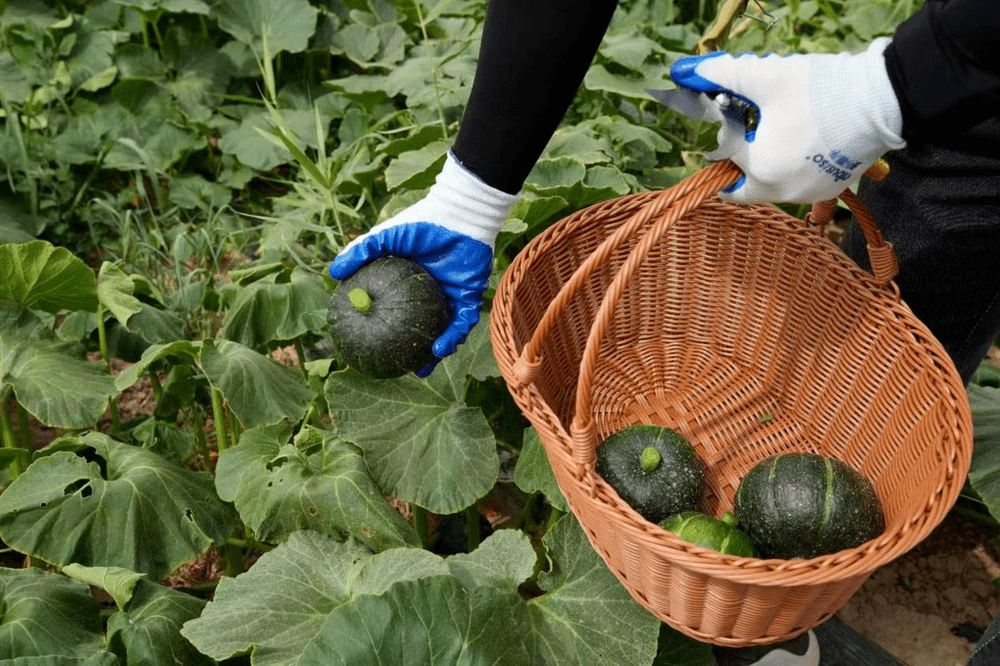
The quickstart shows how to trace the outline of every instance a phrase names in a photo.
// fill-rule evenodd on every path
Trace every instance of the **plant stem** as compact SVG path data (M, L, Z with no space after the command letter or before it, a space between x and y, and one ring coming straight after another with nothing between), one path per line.
M195 431L198 448L203 458L204 466L205 469L211 471L211 455L208 447L207 440L204 430L204 422L198 407L193 405L191 408L192 417L195 423Z
M480 522L480 513L475 503L465 509L465 519L467 538L467 552L472 552L478 547L481 541Z
M154 400L158 403L162 395L163 389L156 370L150 369L148 374L153 392Z
M99 303L97 310L97 324L101 357L106 369L110 372L110 356L104 317L106 310L103 304ZM117 431L120 427L120 417L117 404L116 396L112 396L108 401L108 406L111 422L112 431Z
M267 552L274 549L275 547L247 536L242 539L234 537L227 538L226 543L235 547L254 550L263 552Z
M956 504L951 508L951 512L965 519L988 527L995 528L1000 526L1000 523L989 514L983 513L967 507Z
M413 516L413 524L420 538L422 544L426 549L430 543L430 538L428 520L428 510L415 504L411 504Z
M566 513L561 510L553 506L548 520L545 527L545 533L548 533L554 524Z
M20 446L30 452L33 448L33 440L30 419L28 412L20 403L14 400L18 413L18 431Z
M448 130L440 94L440 86L438 80L438 66L435 62L431 69L438 115L444 140L448 138ZM416 10L422 35L425 43L429 45L430 40L420 3L414 0L413 4Z
M226 575L233 578L244 572L244 564L243 549L236 545L234 540L227 539L223 547L223 555L226 565Z
M214 425L217 445L217 449L220 453L227 448L227 438L225 425L226 417L221 392L217 389L213 387L211 390L211 399Z
M8 386L0 396L0 434L4 448L20 449L17 442L10 416L10 409L13 401L10 399L13 391L11 386ZM10 474L12 479L16 479L22 471L20 460L13 460L9 466Z
M231 409L227 409L230 440L231 446L236 446L238 443L240 435L240 427L239 422L235 414Z
M300 339L296 339L294 342L294 347L297 355L299 366L302 371L304 376L308 379L308 373L305 366L306 358L304 347Z

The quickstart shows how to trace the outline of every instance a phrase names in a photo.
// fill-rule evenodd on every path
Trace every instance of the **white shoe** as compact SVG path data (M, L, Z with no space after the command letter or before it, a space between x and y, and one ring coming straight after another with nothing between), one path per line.
M811 630L790 640L775 644L742 648L714 648L713 653L719 666L818 666L820 657L819 645L815 633Z

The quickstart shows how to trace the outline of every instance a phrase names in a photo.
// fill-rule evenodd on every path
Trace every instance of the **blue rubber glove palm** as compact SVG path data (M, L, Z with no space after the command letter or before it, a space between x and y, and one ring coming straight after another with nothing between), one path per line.
M434 343L432 350L437 359L415 373L421 377L429 376L440 359L453 353L479 321L481 307L492 269L495 238L518 196L496 190L465 169L450 153L440 174L424 198L351 242L330 264L329 273L334 280L344 280L373 259L388 255L408 258L424 267L440 284L449 302L452 317L448 327Z
M683 58L674 63L670 75L679 86L714 97L714 104L735 105L748 110L756 122L750 127L724 122L719 134L719 148L708 155L710 159L732 159L746 175L733 186L719 194L725 200L736 203L788 202L812 203L833 198L858 179L886 151L903 147L901 111L885 67L883 52L891 40L884 38L874 41L863 53L817 54L781 56L745 54L737 57L721 52ZM709 104L708 97L702 96L702 104Z

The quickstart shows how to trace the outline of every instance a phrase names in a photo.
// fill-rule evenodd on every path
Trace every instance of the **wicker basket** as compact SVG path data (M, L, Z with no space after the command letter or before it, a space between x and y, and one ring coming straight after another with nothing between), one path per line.
M696 639L721 645L744 646L786 640L830 618L877 568L906 552L927 536L949 511L965 481L972 449L971 417L963 384L943 348L900 299L894 283L895 257L856 197L843 195L867 234L875 275L864 272L816 229L770 206L743 207L722 203L714 194L739 178L739 169L721 161L668 190L626 196L584 209L554 224L530 243L507 268L492 305L491 334L500 369L518 405L540 435L560 487L597 552L638 602L667 624ZM777 452L810 451L835 456L864 474L874 485L886 515L885 533L859 547L811 559L742 559L693 546L641 518L595 473L596 447L609 434L632 423L654 423L677 429L693 443L709 470L703 510L716 515L730 508L739 479L757 462ZM830 215L832 202L811 214Z

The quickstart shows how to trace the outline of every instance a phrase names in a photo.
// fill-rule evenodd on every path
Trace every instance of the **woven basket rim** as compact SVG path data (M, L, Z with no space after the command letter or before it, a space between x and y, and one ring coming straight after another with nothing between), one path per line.
M614 510L618 519L628 523L637 530L636 539L668 555L679 564L725 579L747 584L783 586L807 585L818 579L863 577L909 550L936 527L946 510L936 517L925 509L929 506L950 506L958 495L945 497L945 488L939 488L935 496L928 497L924 512L911 517L893 532L887 531L875 539L854 548L806 559L767 559L735 557L695 546L643 519L593 472L597 492L591 501L599 501ZM588 219L627 204L639 205L656 197L657 191L630 194L590 205L558 221L541 233L512 260L503 277L494 302L494 315L490 322L495 353L503 368L517 364L520 351L512 346L504 318L510 305L504 301L504 294L514 292L520 287L528 266L544 251L545 239L572 234ZM858 285L868 291L871 302L893 314L919 343L934 351L933 357L941 363L945 375L952 362L927 327L919 321L893 291L878 283L872 276L837 250L829 253ZM952 365L947 381L957 404L956 444L948 478L967 475L971 446L963 450L963 440L971 443L971 424L966 393ZM536 412L527 416L531 422L543 421L560 434L560 442L542 441L551 460L561 454L566 465L572 465L571 452L561 444L572 440L567 422L551 409L532 382L522 387ZM788 233L814 240L818 232L774 206L765 204L751 208L764 209L789 221ZM731 206L714 200L713 205ZM580 480L581 489L590 488Z

